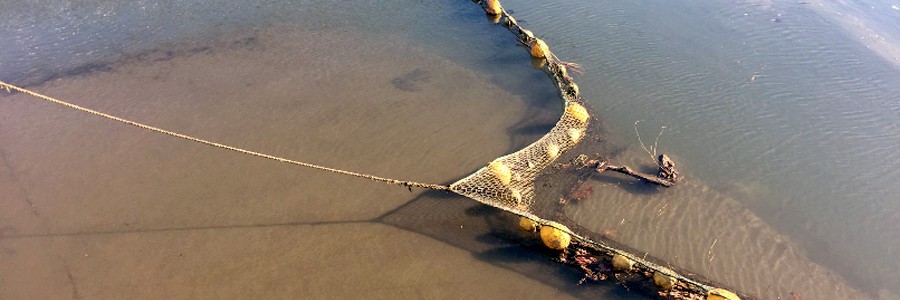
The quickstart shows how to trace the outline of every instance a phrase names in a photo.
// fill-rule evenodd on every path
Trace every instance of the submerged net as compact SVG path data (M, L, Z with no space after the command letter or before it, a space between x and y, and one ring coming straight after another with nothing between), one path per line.
M600 123L581 98L577 85L567 73L575 66L559 60L542 41L518 24L517 20L501 7L498 1L473 0L517 37L518 41L529 47L537 65L550 76L556 85L564 108L564 113L549 132L533 143L518 151L498 158L468 176L448 185L430 184L384 178L371 175L335 169L287 159L217 143L157 128L88 109L1 82L0 88L11 89L52 102L137 127L212 146L287 163L409 187L419 187L440 190L448 190L490 206L512 213L541 228L541 234L563 239L557 248L562 251L558 260L585 270L586 278L597 280L611 274L621 283L625 283L649 294L671 299L739 299L738 295L722 289L702 278L684 276L686 270L662 266L665 262L650 257L636 255L637 251L604 238L580 227L562 214L563 202L557 199L568 199L576 187L596 172L597 162L606 160Z
M552 223L537 216L541 210L536 200L535 183L540 174L571 150L579 145L592 131L588 132L593 119L592 114L584 105L579 93L578 86L568 74L567 64L557 59L543 42L534 37L533 33L525 29L495 1L474 1L484 7L489 15L496 15L498 23L503 18L503 25L513 33L521 43L532 48L532 58L549 74L556 84L565 109L562 116L551 130L535 142L516 152L497 158L484 167L450 185L449 190L488 205L531 219L540 223Z
M560 156L577 145L584 136L589 120L589 115L585 107L574 101L566 101L566 112L550 132L534 143L516 152L496 159L485 167L466 177L450 185L450 190L456 193L476 200L483 203L522 215L530 215L535 213L535 180L540 172L546 169Z
M604 161L601 130L593 112L585 106L576 84L567 72L574 65L559 60L540 39L519 25L516 19L500 6L498 1L475 1L490 15L495 15L495 21L500 22L523 44L531 48L532 55L556 84L565 109L560 119L548 133L535 142L518 151L498 158L472 174L450 185L449 190L488 205L515 214L542 227L539 235L550 248L561 246L550 240L560 237L573 239L572 245L566 240L558 260L584 270L586 278L598 281L612 275L620 282L651 295L669 299L731 299L750 298L718 287L710 281L695 275L688 277L683 274L691 274L688 270L672 267L664 267L665 261L646 256L635 255L640 252L610 240L580 227L565 216L562 207L580 185L595 172L598 161Z

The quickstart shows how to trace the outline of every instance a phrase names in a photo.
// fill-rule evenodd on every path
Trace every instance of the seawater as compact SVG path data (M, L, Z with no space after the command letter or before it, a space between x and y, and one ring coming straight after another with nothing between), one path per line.
M900 143L900 101L900 65L898 61L900 12L895 1L780 2L776 1L698 2L633 1L592 3L571 1L548 3L505 1L564 59L581 63L587 72L578 78L584 95L629 147L621 159L647 165L651 163L636 140L635 121L644 141L652 141L663 126L665 130L659 141L660 151L674 156L695 186L696 191L659 192L650 196L604 189L621 197L606 197L618 208L632 207L632 213L596 223L646 236L628 238L671 260L684 259L685 252L674 251L680 238L694 237L683 243L696 243L694 250L709 249L717 237L704 234L703 228L693 234L679 230L688 225L674 220L662 229L652 224L682 202L697 201L696 206L721 204L717 197L733 198L724 202L746 208L797 248L789 251L782 244L760 244L758 251L795 252L826 268L874 298L894 299L900 292L900 261L897 257L900 208L897 162ZM785 261L750 261L736 248L734 265L707 263L712 270L753 266L784 266ZM787 298L792 287L773 284L765 298ZM595 217L606 203L578 212L585 220ZM814 298L832 296L797 290L801 294ZM711 226L741 226L737 224L711 222ZM692 260L698 263L710 257L704 253ZM805 272L786 276L809 277ZM661 217L655 216L667 201ZM700 192L707 187L715 193Z
M575 76L585 97L611 129L609 140L625 149L616 161L647 168L650 162L636 141L635 122L646 143L665 125L659 149L675 158L688 181L672 190L657 190L620 178L597 177L594 197L566 209L573 218L626 244L764 298L789 297L792 291L810 299L831 296L829 288L839 287L846 297L893 299L900 293L898 227L900 212L896 147L900 141L896 2L797 2L677 3L653 1L543 3L508 1L502 3L564 60L580 63L587 72ZM543 134L526 125L557 118L556 93L544 74L532 69L526 53L503 29L488 22L474 4L401 1L348 4L318 1L252 1L237 3L182 1L53 1L4 4L1 25L0 80L31 86L55 96L159 126L275 154L389 177L446 183L458 179L496 157L520 148ZM15 296L158 297L199 294L289 296L311 294L340 297L369 293L413 297L497 296L635 298L640 296L605 285L574 286L578 276L489 233L483 211L470 201L405 190L282 166L160 137L16 96L3 96L0 127L4 199L0 238L1 264L23 276L0 279L1 291ZM170 294L139 288L133 286L167 286Z

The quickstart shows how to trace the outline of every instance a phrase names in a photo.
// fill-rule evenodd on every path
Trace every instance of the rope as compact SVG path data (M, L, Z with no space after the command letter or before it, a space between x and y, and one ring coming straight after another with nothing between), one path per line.
M706 293L715 289L715 287L687 277L672 270L649 261L631 253L612 247L601 242L592 240L588 237L577 233L557 222L542 218L529 212L525 212L485 202L478 201L488 205L516 215L530 219L540 224L550 226L568 234L574 239L579 241L596 250L606 252L610 255L619 254L647 268L678 280ZM548 68L553 76L553 80L557 85L563 98L571 97L565 91L566 83L573 81L569 76L556 70L563 70L570 67L579 68L576 64L567 63L561 60L551 52L545 56L549 66ZM530 46L536 41L532 32L520 26L515 18L501 7L498 15L505 19L503 25L509 29L525 46ZM484 8L488 5L487 1L478 0L474 1ZM580 101L576 97L570 101Z
M331 168L304 162L296 161L213 142L128 120L86 108L47 96L0 81L0 89L13 90L21 92L40 99L140 128L191 141L215 147L295 165L397 185L409 187L417 187L438 190L452 191L449 186L398 180ZM593 241L589 237L578 234L565 226L552 220L544 219L528 212L487 201L471 198L481 203L535 221L540 224L550 226L567 233L573 238L596 250L608 253L608 255L618 254L624 256L648 269L676 279L701 291L705 294L716 288L696 280L691 279L672 270L656 264L630 253L610 246L598 241ZM574 83L566 72L567 68L579 68L576 64L569 63L562 61L550 51L545 57L549 65L548 69L553 76L553 81L556 83L562 97L571 101L579 101L576 90L573 94L569 94L567 84ZM519 41L527 46L532 45L536 39L532 33L519 25L516 19L501 7L499 13L505 20L503 25L515 35ZM487 9L487 1L481 0L472 1Z
M449 186L393 179L327 167L309 163L293 160L253 151L210 141L144 124L104 113L67 102L50 97L33 91L0 81L0 89L4 89L10 93L14 90L37 98L46 101L115 121L143 129L190 141L240 153L268 159L276 161L334 173L362 178L394 185L404 186L408 188L416 187L437 190L449 190Z

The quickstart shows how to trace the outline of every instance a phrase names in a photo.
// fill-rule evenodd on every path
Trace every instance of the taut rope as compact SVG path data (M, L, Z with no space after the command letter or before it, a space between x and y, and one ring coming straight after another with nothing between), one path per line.
M273 160L294 165L367 179L390 184L408 187L416 187L437 190L449 190L449 186L393 179L327 167L314 164L284 158L227 145L163 129L111 115L47 96L33 91L0 81L0 89L4 89L8 92L17 91L37 98L46 101L115 121L143 129L207 145L240 153Z

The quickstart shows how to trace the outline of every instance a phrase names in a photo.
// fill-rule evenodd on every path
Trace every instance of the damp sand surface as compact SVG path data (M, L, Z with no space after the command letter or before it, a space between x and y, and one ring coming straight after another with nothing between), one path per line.
M396 187L272 162L150 133L17 95L0 95L0 188L7 192L0 202L0 268L18 275L0 277L0 298L291 298L313 296L328 298L457 298L462 297L643 299L610 283L576 285L581 276L543 256L532 240L516 240L495 232L515 227L515 219L461 197ZM528 64L527 54L511 40L466 44L476 54L460 51L460 34L428 39L437 49L420 47L423 36L443 31L495 37L494 31L440 20L453 17L483 23L479 10L466 4L423 17L426 29L402 35L418 12L327 10L340 17L314 24L267 25L217 33L188 44L148 51L52 76L32 76L35 90L109 113L220 142L285 157L388 177L446 184L463 177L497 157L522 147L547 132L562 111L547 78L539 72L513 66ZM830 262L810 259L810 249L758 207L764 198L785 199L757 176L709 176L711 167L682 145L700 140L673 125L666 141L689 182L663 191L611 175L593 178L594 196L566 207L566 213L584 227L735 289L766 299L802 294L803 299L868 297L878 292L859 293ZM549 40L553 49L587 67L589 73L577 79L589 102L614 129L607 138L614 148L630 133L634 112L652 108L627 106L629 81L645 83L632 69L646 60L665 56L612 38L611 53L594 48L592 35L566 36L552 10L521 9L527 26ZM692 82L693 74L638 87L638 95L651 98L673 82ZM641 166L643 154L631 146L616 160L634 166ZM399 21L382 31L373 29L374 15ZM655 70L691 70L687 64L671 64ZM723 105L709 105L695 111L718 111ZM723 90L698 88L680 93L705 96L696 90ZM497 70L486 76L485 65ZM579 49L593 49L579 58ZM716 167L732 166L721 159ZM687 112L687 121L700 118Z
M209 147L130 127L16 94L1 97L0 137L3 141L0 180L4 195L0 204L0 268L15 276L0 276L0 298L224 298L366 297L449 298L493 295L561 298L560 291L519 273L491 265L462 249L378 220L424 192L288 165ZM508 150L508 129L524 114L523 102L481 76L395 36L366 36L344 31L313 31L278 26L266 29L226 34L214 41L208 51L180 51L115 65L108 71L54 80L33 88L97 110L216 141L289 158L389 177L449 184ZM462 230L465 220L454 220L452 227Z

